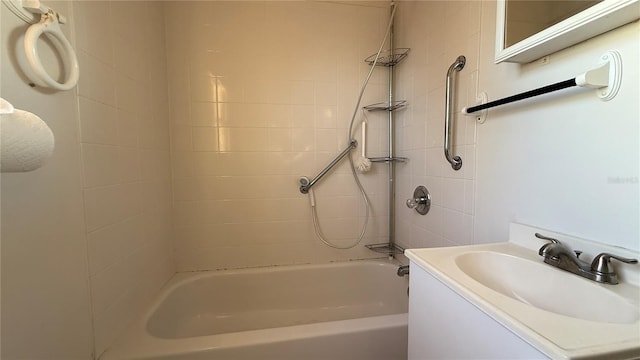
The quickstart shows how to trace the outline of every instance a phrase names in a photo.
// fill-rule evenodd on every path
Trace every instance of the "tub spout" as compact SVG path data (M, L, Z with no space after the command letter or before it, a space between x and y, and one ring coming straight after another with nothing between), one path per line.
M403 277L401 276L409 275L409 265L402 265L404 266L400 266L397 271L397 275Z

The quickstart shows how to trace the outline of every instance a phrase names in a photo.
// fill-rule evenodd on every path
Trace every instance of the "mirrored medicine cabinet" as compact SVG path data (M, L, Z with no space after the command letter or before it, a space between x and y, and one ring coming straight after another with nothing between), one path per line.
M640 0L497 0L495 63L506 62L528 63L557 51L568 47L640 18Z

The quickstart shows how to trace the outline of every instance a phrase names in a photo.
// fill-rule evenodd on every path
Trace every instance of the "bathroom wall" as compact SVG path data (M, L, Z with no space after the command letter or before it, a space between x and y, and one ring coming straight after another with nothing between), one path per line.
M483 7L483 32L489 35L482 38L479 89L488 93L492 97L500 97L570 78L597 66L603 53L612 49L620 52L623 60L623 78L621 90L613 100L604 103L596 95L595 90L577 89L535 100L528 104L507 107L491 113L485 125L478 126L478 163L476 242L487 242L506 235L505 222L512 220L551 229L596 241L640 251L640 151L640 109L637 102L640 97L640 77L638 65L640 61L639 23L635 22L549 56L548 64L538 61L522 66L515 64L494 65L491 61L495 12L494 4L490 2ZM518 79L509 87L504 88L499 84L508 83L508 79Z
M69 23L62 27L76 49L80 67L80 81L76 89L66 92L56 92L30 87L15 59L22 56L21 38L28 26L2 6L2 96L17 106L39 114L53 130L56 140L56 149L50 162L42 168L30 173L2 175L2 359L90 359L101 354L174 273L172 237L168 103L163 4L156 2L77 2L46 2L67 17ZM54 73L59 67L49 45L40 40L40 51L44 53L46 67Z
M381 256L360 246L347 251L331 249L320 242L314 233L308 196L298 192L300 176L314 177L347 145L347 129L361 84L370 68L362 61L376 52L384 35L388 14L388 3L272 2L166 2L167 26L167 49L171 111L171 140L176 261L179 270L211 269L328 261ZM327 238L341 247L356 242L364 220L364 208L346 161L314 186L320 224ZM386 165L376 164L372 171L361 177L371 203L371 216L362 244L387 242L387 204ZM386 114L372 113L369 117L367 152L368 156L383 156L386 145ZM361 105L385 101L387 69L376 69ZM354 133L359 141L361 115L359 110Z
M55 134L56 148L52 158L44 167L29 173L4 173L0 176L1 208L1 283L2 311L1 315L2 347L0 355L1 359L91 359L92 349L91 319L82 193L81 163L78 145L78 124L76 95L72 92L51 93L31 88L15 60L22 52L22 39L27 25L4 6L0 4L1 32L1 74L0 95L18 108L32 112L40 116ZM55 61L49 46L42 44L43 63L52 71ZM70 3L51 3L65 14L70 14ZM64 31L69 36L70 30L67 26Z
M507 240L509 222L518 222L558 231L596 241L638 250L640 234L639 177L639 155L638 62L638 22L630 24L550 55L545 63L540 60L524 65L509 63L494 64L495 20L495 2L424 2L400 1L398 44L412 48L412 59L399 67L398 89L416 105L398 125L411 130L401 142L404 153L412 158L413 167L401 168L398 191L408 197L415 186L422 183L431 189L436 210L423 218L407 209L398 213L399 240L411 247L480 243ZM622 87L617 97L609 102L599 100L593 90L577 88L490 110L485 124L475 124L472 119L458 115L454 153L462 155L463 167L459 174L452 173L442 153L444 95L443 90L447 67L462 53L471 61L459 75L456 110L473 102L477 92L485 91L491 100L571 78L596 66L601 55L609 49L617 49L623 57L624 74Z
M91 290L93 322L96 354L100 355L124 328L157 293L159 289L174 273L172 237L168 102L165 47L164 8L160 2L136 2L130 1L96 2L75 1L74 6L74 24L77 37L77 47L82 75L78 88L79 136L82 161L82 184L85 213L88 266ZM96 19L100 19L101 26L96 26Z
M407 247L423 247L465 245L473 243L474 208L476 175L475 162L477 124L469 118L458 117L454 129L454 154L462 157L463 165L459 171L454 171L444 157L443 150L444 132L445 84L447 68L463 53L466 57L466 64L463 71L453 75L457 78L454 83L456 107L464 106L468 99L474 99L479 66L480 16L481 3L477 1L454 1L448 2L426 1L401 1L398 6L396 38L397 47L411 47L408 58L397 66L397 97L409 101L409 109L399 114L397 125L399 154L411 160L405 165L398 165L398 178L396 190L396 225L398 242ZM405 206L404 202L411 196L418 185L426 185L432 196L432 205L429 214L423 216Z

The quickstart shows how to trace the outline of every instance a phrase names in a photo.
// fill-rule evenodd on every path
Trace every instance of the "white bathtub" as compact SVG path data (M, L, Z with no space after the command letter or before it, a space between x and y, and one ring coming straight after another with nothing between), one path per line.
M216 360L268 359L323 360L362 359L399 360L407 358L407 298L408 279L396 276L398 264L385 261L352 261L322 265L306 265L176 274L147 312L137 320L100 359L105 360L127 359Z

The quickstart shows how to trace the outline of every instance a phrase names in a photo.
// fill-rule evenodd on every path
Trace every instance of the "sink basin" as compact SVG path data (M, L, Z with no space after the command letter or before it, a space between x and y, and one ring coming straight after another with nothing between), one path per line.
M608 285L599 284L570 273L554 268L549 265L502 253L490 251L465 252L455 258L455 262L460 270L479 283L497 292L516 300L543 310L570 317L599 322L627 324L636 322L640 316L638 308L627 299L607 289Z

